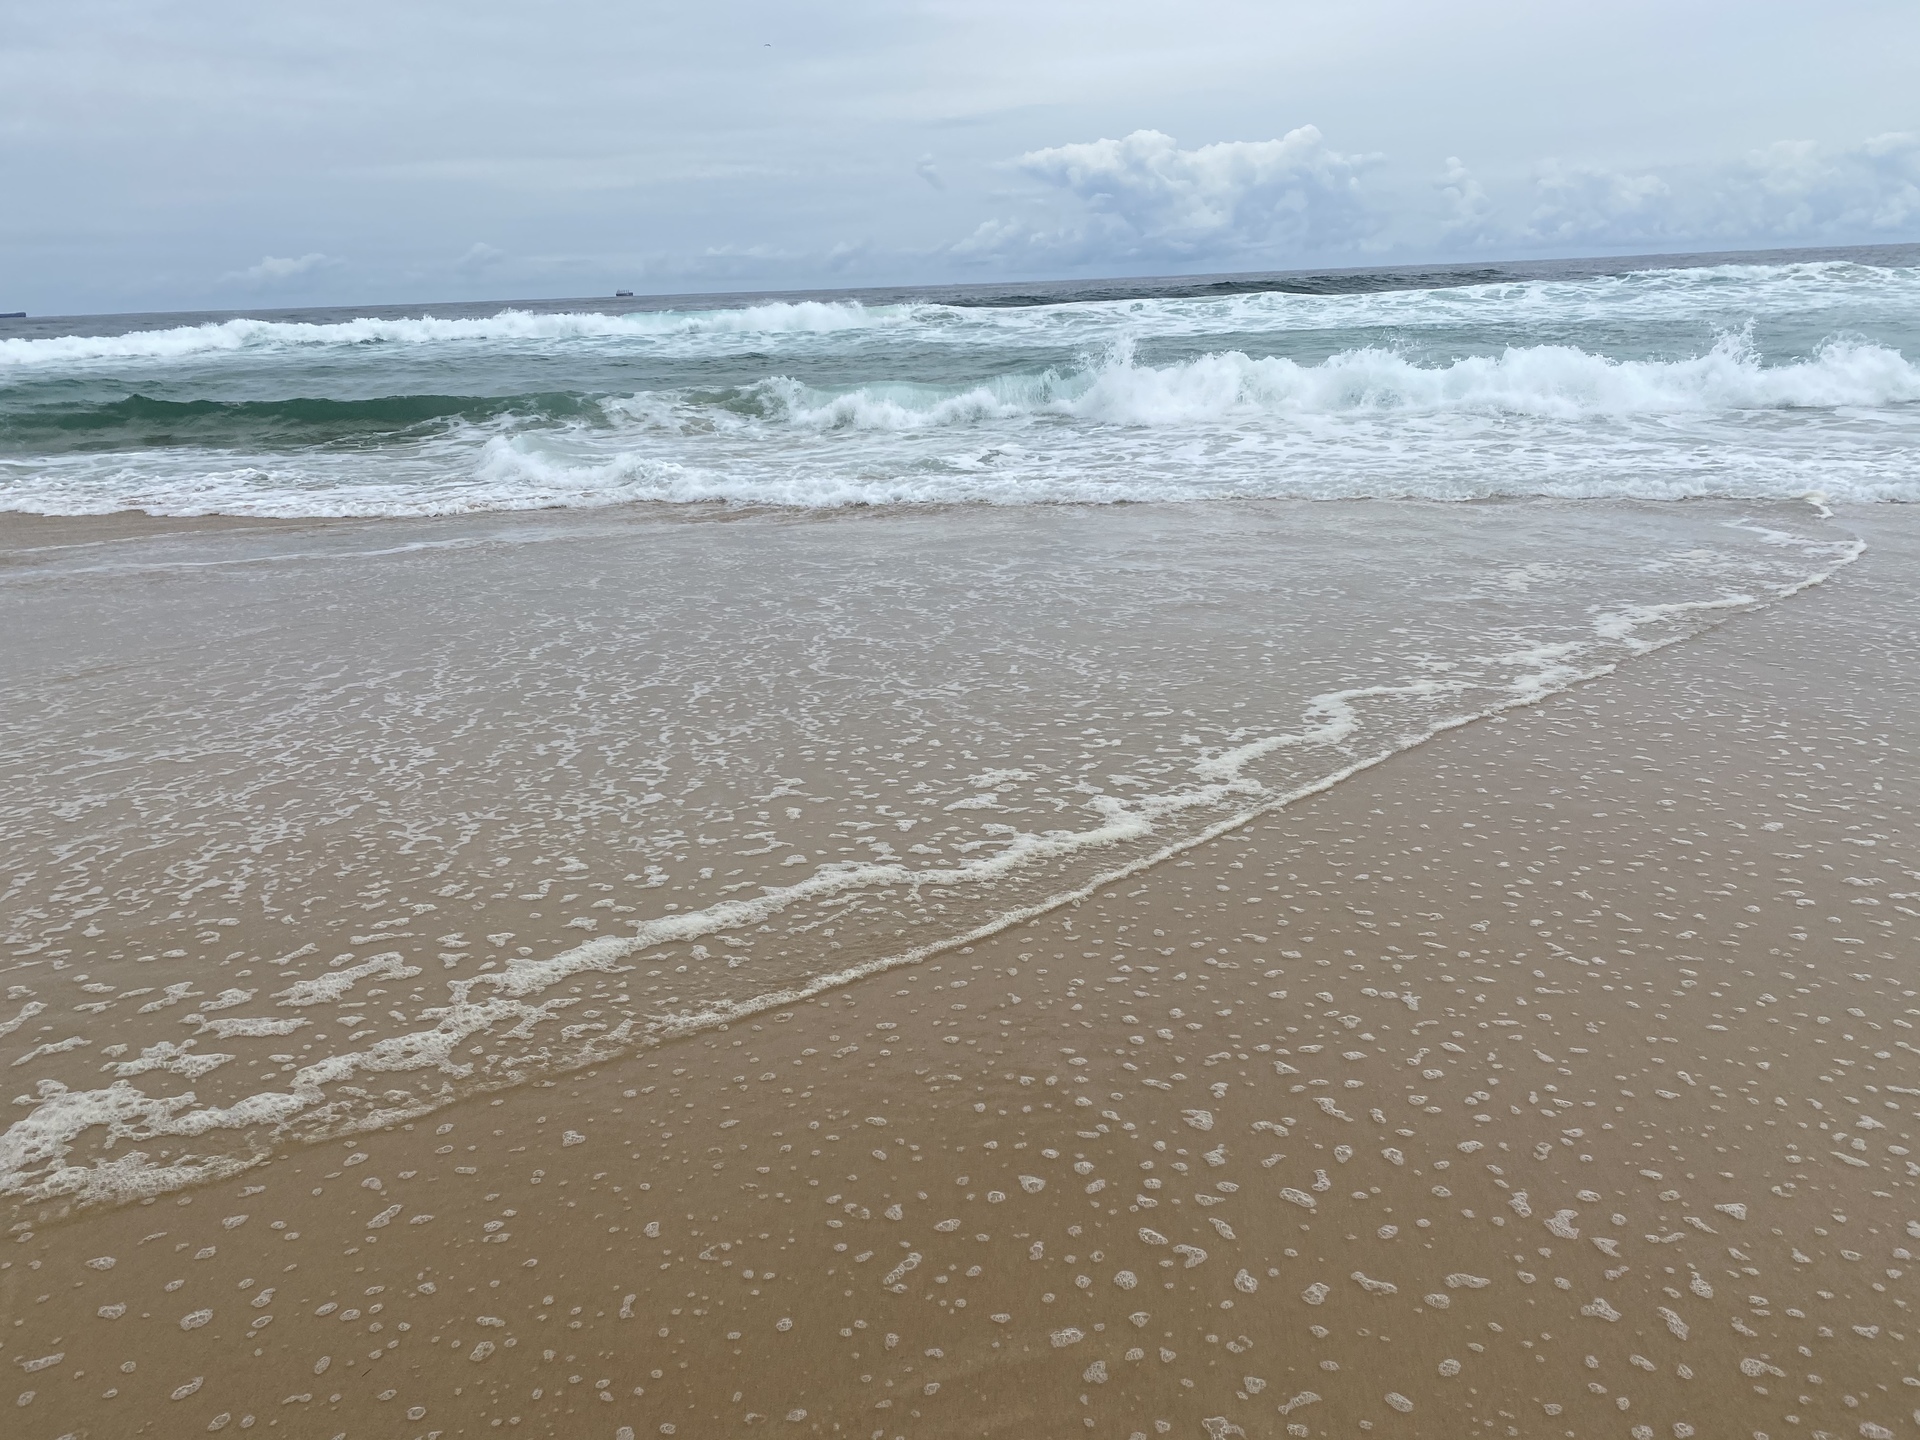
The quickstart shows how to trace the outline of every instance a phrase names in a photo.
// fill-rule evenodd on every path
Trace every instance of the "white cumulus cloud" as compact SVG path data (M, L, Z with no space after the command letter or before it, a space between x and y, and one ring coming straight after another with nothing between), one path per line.
M1536 202L1520 233L1534 241L1616 243L1623 241L1664 239L1680 220L1675 210L1673 189L1657 174L1630 174L1591 166L1566 166L1552 159L1539 166L1534 179Z
M1545 163L1535 172L1533 206L1517 233L1531 242L1609 246L1656 243L1791 244L1845 243L1878 238L1902 238L1920 222L1920 136L1898 133L1876 136L1848 149L1785 140L1717 165L1629 171Z
M466 271L484 270L494 267L507 258L506 251L485 242L475 241L453 263L456 269Z
M343 261L319 252L311 252L298 257L265 256L256 264L223 277L262 287L280 285L341 265Z
M1347 250L1375 233L1380 223L1362 190L1361 175L1378 157L1343 154L1330 148L1317 128L1306 124L1274 140L1222 142L1184 150L1174 138L1156 130L1137 130L1123 137L1035 150L1020 157L1016 169L1041 184L1053 214L1043 221L1002 218L987 221L955 249L962 257L1006 263L1069 264L1149 262L1277 264Z
M1443 205L1440 233L1442 239L1455 242L1485 243L1499 235L1499 223L1494 206L1485 188L1457 156L1448 156L1442 174L1434 181Z

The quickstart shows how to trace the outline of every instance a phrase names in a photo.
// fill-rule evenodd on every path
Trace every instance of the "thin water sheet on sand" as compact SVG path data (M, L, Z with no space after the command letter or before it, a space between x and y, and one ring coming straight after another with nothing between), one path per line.
M63 540L30 523L6 585L16 703L1 724L0 853L6 868L24 1106L0 1147L0 1193L22 1202L94 1203L232 1173L289 1141L348 1133L830 989L1068 903L1463 723L1537 700L1753 607L1780 603L1853 561L1858 538L1805 507L1271 506L907 514L797 522L777 515L721 525L648 515L160 532L122 526ZM65 1029L40 1013L76 986Z
M1900 1433L1915 1405L1909 1304L1919 1077L1914 994L1912 527L1846 516L1872 547L1834 580L1495 721L1455 730L1067 905L901 968L679 1039L312 1146L285 1145L233 1180L66 1219L24 1210L0 1282L26 1416L49 1435L261 1425L352 1433L712 1434L752 1425L865 1435L1406 1433L1595 1434Z

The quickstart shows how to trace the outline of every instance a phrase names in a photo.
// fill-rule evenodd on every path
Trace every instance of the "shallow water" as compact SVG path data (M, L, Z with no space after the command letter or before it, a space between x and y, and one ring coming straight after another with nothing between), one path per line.
M113 1198L219 1174L292 1141L425 1113L472 1093L773 1006L1007 926L1477 717L1532 703L1744 610L1784 602L1858 554L1851 531L1805 506L1309 506L1268 504L1076 511L965 510L723 524L636 515L216 532L17 549L0 583L12 614L0 789L12 1007L30 1047L9 1063L34 1098L0 1145L0 1192L25 1200ZM49 1030L42 1009L75 985L89 997Z
M614 1440L755 1430L875 1436L1482 1434L1512 1436L1896 1435L1909 1422L1920 1097L1916 944L1912 526L1884 511L1854 521L1870 548L1822 585L1752 610L1584 685L1447 734L1084 898L890 973L378 1127L297 1145L231 1178L118 1206L20 1205L0 1281L22 1433L536 1434ZM154 1000L87 991L69 947L116 944L108 908L80 917L20 966L61 1035ZM197 1008L261 961L219 955L289 926L226 895L188 965L199 991L165 1013L299 1016L301 1007ZM368 898L343 885L366 930L396 914L403 892ZM408 838L364 830L357 852L392 866ZM883 722L848 720L836 732L844 754ZM627 957L630 994L655 981L644 953ZM391 1001L409 977L361 977Z

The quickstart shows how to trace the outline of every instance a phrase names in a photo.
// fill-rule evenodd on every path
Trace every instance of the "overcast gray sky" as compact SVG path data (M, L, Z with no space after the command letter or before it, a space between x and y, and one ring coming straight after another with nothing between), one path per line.
M1611 0L1607 3L1235 0L1066 4L1043 0L707 0L701 4L455 0L0 0L0 310L77 311L507 297L1275 268L1314 264L1920 239L1920 7L1911 0Z

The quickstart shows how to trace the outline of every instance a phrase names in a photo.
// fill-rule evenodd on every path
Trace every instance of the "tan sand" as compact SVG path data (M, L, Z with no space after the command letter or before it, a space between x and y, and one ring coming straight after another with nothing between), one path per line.
M1920 779L1915 527L1864 516L1869 555L1834 582L1529 710L1454 732L1070 908L793 1008L272 1161L221 1184L21 1229L0 1273L16 1435L187 1435L239 1426L303 1436L712 1436L747 1429L861 1437L1186 1435L1867 1436L1910 1434L1920 1402L1912 1277L1920 1236L1920 940L1914 824Z

